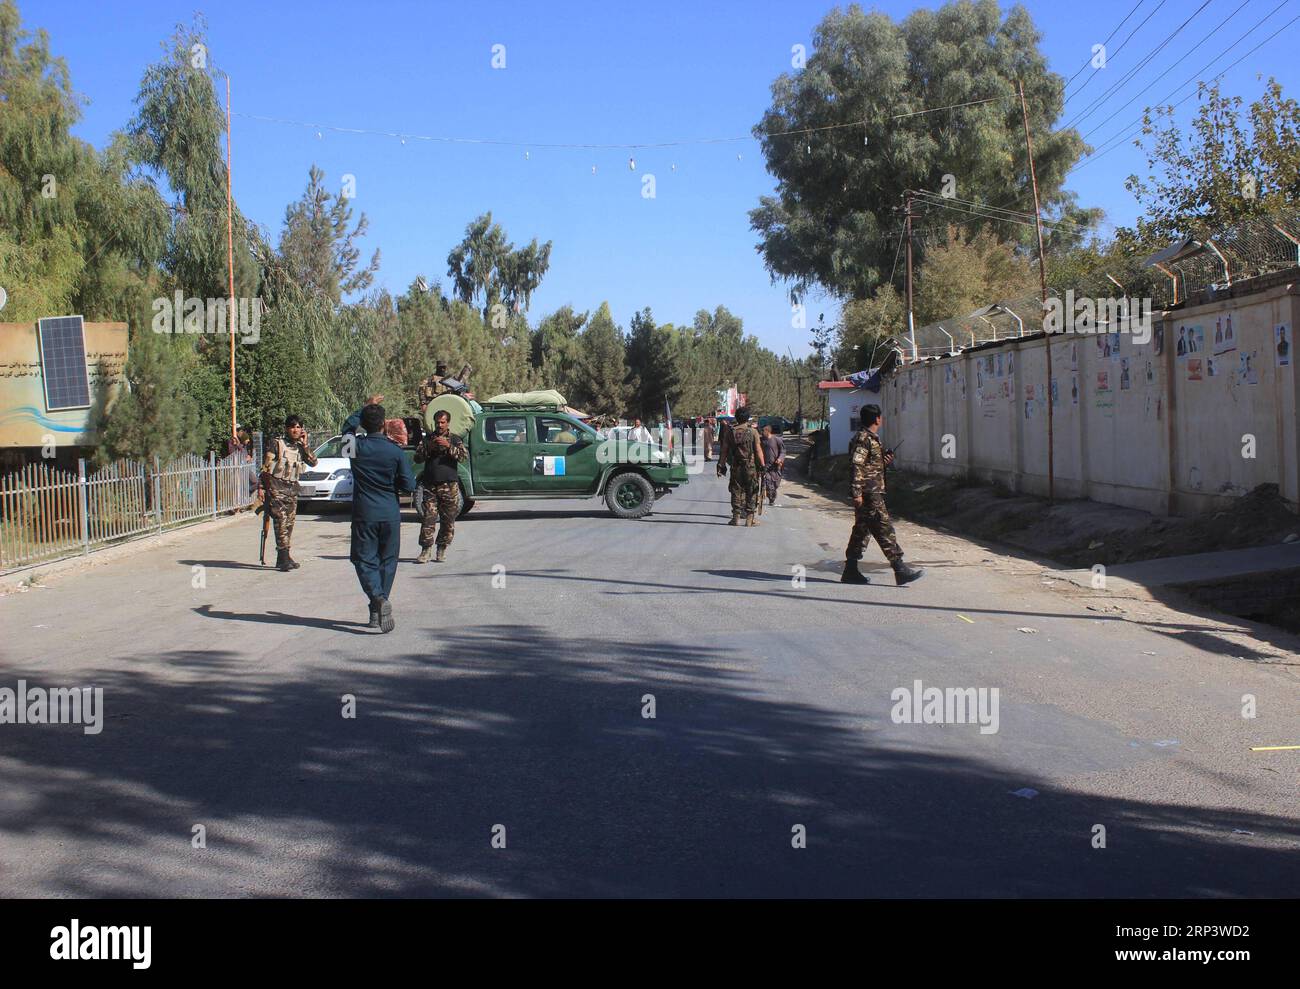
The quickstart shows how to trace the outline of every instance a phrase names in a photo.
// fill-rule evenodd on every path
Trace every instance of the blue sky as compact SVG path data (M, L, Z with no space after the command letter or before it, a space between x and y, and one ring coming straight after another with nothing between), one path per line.
M637 151L634 173L626 151L546 150L408 140L257 121L249 115L412 134L547 143L637 143L747 136L769 103L770 82L789 67L793 44L811 45L812 29L832 3L782 2L537 3L261 2L226 0L205 8L213 61L233 79L235 195L244 211L277 238L285 206L301 194L312 162L324 169L333 188L346 173L356 176L356 207L371 219L364 250L382 249L379 283L398 293L419 273L448 285L445 258L470 219L489 208L518 245L535 236L554 241L551 269L529 311L534 320L566 303L585 310L608 300L620 324L647 305L660 322L689 322L698 309L727 305L769 348L806 354L808 331L792 328L784 286L769 283L746 214L773 185L754 140ZM76 133L99 147L130 118L141 75L177 22L188 22L197 5L146 0L19 0L25 26L47 28L55 52L68 58L75 88L91 100ZM1210 34L1243 0L1212 0L1193 22L1080 128L1103 140L1206 63L1284 0L1252 0L1214 36ZM1051 67L1069 79L1137 0L1029 2ZM1137 209L1122 180L1143 163L1138 152L1126 144L1070 178L1082 204L1106 209L1109 224L1131 222ZM1166 0L1164 5L1067 110L1061 124L1131 69L1203 0ZM1256 73L1276 75L1290 96L1300 88L1293 48L1300 34L1297 22L1224 77L1225 90L1253 98L1263 89ZM1300 13L1300 0L1286 4L1205 75L1214 74ZM1118 108L1207 35L1205 43L1122 113ZM1113 49L1160 0L1145 0L1111 44ZM891 0L875 5L899 19L920 4ZM640 196L645 173L656 176L656 199ZM505 45L506 69L492 69L492 47ZM814 300L809 307L833 319L834 305ZM1196 108L1193 99L1179 113L1183 120Z

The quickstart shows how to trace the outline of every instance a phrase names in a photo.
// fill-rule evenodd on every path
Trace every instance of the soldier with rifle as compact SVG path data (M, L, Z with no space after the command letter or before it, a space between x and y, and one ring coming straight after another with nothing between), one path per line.
M303 465L314 466L318 461L308 447L306 431L300 418L294 414L285 418L285 436L275 438L265 451L260 474L264 515L260 554L261 562L265 563L265 545L268 523L273 521L277 551L276 568L283 573L301 567L290 555L291 538L296 516L298 497L298 481Z
M732 516L728 525L739 526L743 517L745 526L752 527L759 524L755 517L759 504L762 472L765 468L764 454L758 434L749 422L749 409L742 406L735 413L735 425L724 433L719 453L718 476L726 476L729 467L731 474L729 489L731 498Z

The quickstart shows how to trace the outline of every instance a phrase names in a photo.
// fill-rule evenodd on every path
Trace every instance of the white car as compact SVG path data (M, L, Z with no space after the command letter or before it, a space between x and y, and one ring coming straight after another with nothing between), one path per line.
M298 494L300 504L314 505L335 504L350 504L353 496L353 484L349 458L342 456L342 436L335 436L319 446L314 452L318 463L300 475Z

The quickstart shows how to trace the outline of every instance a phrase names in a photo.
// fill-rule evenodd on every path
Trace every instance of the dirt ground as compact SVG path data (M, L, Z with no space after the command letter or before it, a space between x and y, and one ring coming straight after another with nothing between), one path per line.
M1273 545L1300 539L1300 516L1281 498L1276 485L1263 485L1241 498L1234 508L1183 517L1159 517L1143 511L1084 500L1063 500L1049 506L1046 499L1011 492L1000 486L927 476L903 471L889 472L889 507L894 516L982 543L989 552L1001 545L1023 551L1045 566L1054 564L1063 569L1082 569L1200 553ZM1225 612L1241 619L1262 622L1294 633L1300 631L1300 601L1280 590L1292 584L1288 575L1259 575L1264 587L1254 594L1261 605L1255 609L1231 607L1225 587L1188 587L1181 591L1162 591L1166 603L1178 609L1194 609L1205 617ZM821 491L836 500L848 498L848 456L837 456L816 460L811 479ZM788 475L803 477L803 443L787 468ZM1237 590L1248 592L1247 581Z
M1109 566L1143 560L1269 545L1300 539L1300 516L1279 496L1277 485L1262 485L1240 499L1234 508L1184 517L1159 517L1143 511L1084 500L1059 500L1050 506L1044 498L1010 492L999 486L893 471L889 475L889 505L892 513L972 537L1000 542L1052 559L1064 567L1085 568L1099 563ZM821 459L815 464L813 481L848 495L848 465L846 455Z

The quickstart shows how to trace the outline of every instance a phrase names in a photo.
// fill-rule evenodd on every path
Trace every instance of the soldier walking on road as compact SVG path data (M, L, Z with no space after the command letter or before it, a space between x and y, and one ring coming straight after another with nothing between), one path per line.
M732 515L729 525L738 526L743 516L746 525L752 527L758 524L755 516L760 495L760 478L765 465L762 447L758 434L750 423L748 409L742 407L736 411L735 425L724 433L719 453L718 476L725 476L729 466L731 473L729 488L731 497Z
M880 407L866 404L861 411L862 428L850 443L851 489L855 511L855 521L846 550L846 560L841 579L843 583L866 584L870 580L857 568L868 536L873 536L895 571L896 583L902 585L920 578L925 571L905 564L885 502L885 470L894 460L893 451L885 451L878 435L882 420Z
M290 557L290 548L298 501L298 481L303 465L314 466L318 461L308 447L306 433L300 418L294 414L285 418L285 436L276 438L265 451L261 471L261 483L264 494L264 506L273 521L277 552L276 569L284 573L301 566Z
M459 484L457 464L466 460L469 453L460 438L450 432L450 413L441 409L434 416L435 431L426 435L415 454L415 462L425 464L420 480L422 490L422 521L419 539L421 552L414 562L421 564L429 562L436 535L436 562L444 562L446 550L454 539L456 518L459 508Z

